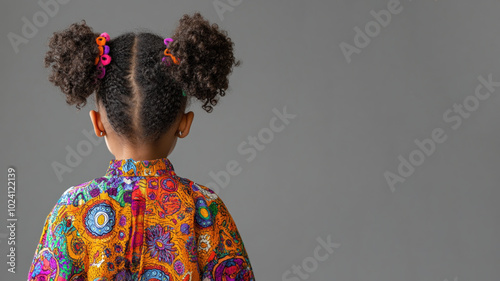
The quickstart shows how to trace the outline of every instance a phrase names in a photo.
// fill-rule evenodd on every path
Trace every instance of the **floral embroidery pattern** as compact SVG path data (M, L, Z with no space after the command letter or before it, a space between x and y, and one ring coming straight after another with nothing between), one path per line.
M28 275L28 280L166 280L170 281L181 280L255 280L250 262L236 225L220 197L207 187L176 175L172 163L166 158L137 161L131 159L111 160L104 176L69 188L62 195L46 219Z
M149 227L147 230L147 241L148 249L150 252L152 257L158 257L159 261L164 261L172 265L172 261L176 258L174 253L176 250L173 243L170 243L170 232L165 233L161 225L157 224L157 225Z
M209 236L208 234L203 234L205 235L201 235L200 238L198 246L198 251L208 251L210 249L210 245Z

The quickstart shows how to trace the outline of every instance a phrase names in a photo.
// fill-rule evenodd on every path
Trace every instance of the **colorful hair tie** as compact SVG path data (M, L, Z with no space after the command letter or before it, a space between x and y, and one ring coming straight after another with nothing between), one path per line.
M162 62L164 62L168 65L166 66L170 66L170 62L167 60L167 56L171 58L174 63L175 64L179 64L179 62L177 58L171 54L169 48L168 50L168 45L170 42L174 42L172 38L165 38L164 41L164 43L166 46L167 47L164 52L165 57L162 58ZM187 96L186 95L183 89L182 91L182 95L185 96Z
M164 40L164 44L165 44L167 48L164 51L164 55L166 56L162 58L162 61L167 63L168 66L170 66L170 62L167 60L167 56L169 56L175 64L179 64L179 62L177 58L171 54L169 49L168 48L168 44L171 42L173 42L173 39L171 38L165 38Z
M96 40L99 50L99 56L95 58L95 63L98 73L97 78L102 79L105 75L105 68L104 66L108 65L111 61L111 57L108 55L110 50L109 46L105 45L107 43L106 42L110 41L110 36L106 33L102 33Z

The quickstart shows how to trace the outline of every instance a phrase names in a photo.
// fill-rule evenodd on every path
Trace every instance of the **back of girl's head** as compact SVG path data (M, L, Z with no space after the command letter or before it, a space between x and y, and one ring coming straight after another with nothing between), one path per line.
M65 30L54 33L49 42L49 49L45 58L45 67L51 67L50 81L61 89L66 96L66 102L80 109L92 94L96 92L96 101L105 111L110 124L117 133L133 143L156 140L170 128L180 112L184 110L189 98L193 97L203 102L202 108L210 112L217 103L219 96L224 96L228 86L228 77L233 67L239 65L240 61L235 61L233 53L233 43L225 31L219 29L218 24L211 24L198 13L191 16L185 15L181 18L168 46L171 54L178 59L178 64L173 63L171 57L164 55L165 46L163 37L149 33L126 33L116 37L111 36L111 40L107 42L111 62L105 66L105 76L99 80L95 60L100 55L96 40L101 33L96 33L84 21L73 24ZM164 57L167 61L161 62Z

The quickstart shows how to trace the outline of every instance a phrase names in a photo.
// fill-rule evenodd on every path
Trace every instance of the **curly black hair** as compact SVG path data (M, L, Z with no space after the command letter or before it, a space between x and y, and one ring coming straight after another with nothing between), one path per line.
M220 96L224 96L228 86L228 77L234 66L240 65L240 61L235 59L233 52L234 45L225 30L220 30L217 24L211 24L198 13L191 16L186 14L182 16L167 49L179 60L178 64L173 63L170 57L164 55L165 46L162 36L146 32L135 33L129 32L113 38L106 43L110 48L111 63L105 66L105 75L103 79L97 79L98 72L94 60L100 54L96 40L99 34L94 32L83 20L62 31L54 33L49 42L49 49L45 57L45 67L51 67L50 82L59 87L66 96L66 102L80 109L87 104L87 99L96 92L96 102L104 106L110 124L117 133L125 137L133 143L156 140L170 128L180 112L184 110L189 98L194 97L203 102L202 108L208 112L212 111ZM166 58L167 62L162 62L162 58Z

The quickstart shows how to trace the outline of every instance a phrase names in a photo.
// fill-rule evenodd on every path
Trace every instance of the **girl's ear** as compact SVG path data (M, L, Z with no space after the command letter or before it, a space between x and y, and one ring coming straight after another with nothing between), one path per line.
M100 137L104 136L106 132L105 132L103 124L101 118L101 113L94 110L91 110L89 113L94 129L96 136ZM102 131L102 135L101 133Z
M194 117L194 113L191 111L188 112L183 114L177 130L177 136L181 138L182 138L186 137L189 133L192 122Z

